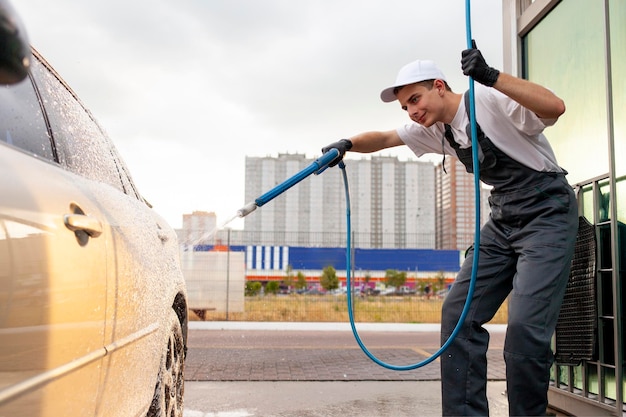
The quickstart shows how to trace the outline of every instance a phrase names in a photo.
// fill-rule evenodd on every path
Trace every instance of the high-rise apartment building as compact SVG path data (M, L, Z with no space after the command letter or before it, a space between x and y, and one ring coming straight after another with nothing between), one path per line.
M345 160L350 195L351 213L352 246L362 248L419 248L465 250L474 242L475 226L475 205L474 178L456 158L445 158L445 172L440 164L413 160L401 161L395 157L373 156L357 160ZM321 175L310 176L249 215L244 218L244 230L232 230L231 243L240 245L344 247L346 243L346 199L342 173L339 168L330 168ZM308 166L314 161L301 154L279 154L279 157L246 157L245 201L252 201ZM216 230L216 216L213 212L195 211L183 216L183 228L179 233L179 241L188 245L219 244L226 239L224 232ZM488 189L483 185L481 189L481 226L489 216Z
M357 160L345 160L350 195L352 245L362 248L435 248L435 169L432 163L412 160L402 161L395 157L374 156ZM322 175L309 177L246 217L244 221L244 232L250 244L337 247L346 245L346 204L345 191L341 170L336 167L325 171ZM246 157L246 182L245 201L252 201L309 165L314 161L301 154L279 154L279 157Z
M436 167L435 175L436 181L436 249L453 249L464 250L474 243L475 229L475 198L474 175L467 172L465 167L457 158L449 157ZM488 195L490 191L481 183L480 197L481 203L481 226L488 219L489 213Z

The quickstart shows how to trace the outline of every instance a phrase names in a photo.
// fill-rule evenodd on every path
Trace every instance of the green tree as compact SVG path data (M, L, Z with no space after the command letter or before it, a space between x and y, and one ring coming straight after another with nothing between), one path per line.
M286 275L284 282L283 280L284 285L285 285L290 288L294 286L294 278L292 265L288 264L285 271Z
M297 274L296 288L299 289L306 289L307 285L306 278L304 274L300 270Z
M396 291L402 286L406 283L407 275L405 271L400 272L396 270L388 269L385 274L385 281L388 286L396 287Z
M444 289L445 287L445 276L443 271L438 271L436 278L438 285L438 289Z
M320 284L325 290L330 291L339 288L339 280L336 274L336 271L333 266L328 266L323 269L322 275L320 278Z
M254 296L259 294L263 285L261 283L257 281L252 281L254 282L246 282L245 289L245 295L248 296Z
M265 293L268 294L274 294L274 295L278 293L280 285L277 281L271 281L267 283L265 287Z

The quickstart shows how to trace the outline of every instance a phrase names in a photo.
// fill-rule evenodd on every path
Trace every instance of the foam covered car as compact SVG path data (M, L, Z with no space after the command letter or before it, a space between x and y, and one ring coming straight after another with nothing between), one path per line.
M183 416L183 376L187 334L187 302L175 231L153 209L140 194L115 146L71 89L38 52L33 49L26 78L0 86L0 416Z

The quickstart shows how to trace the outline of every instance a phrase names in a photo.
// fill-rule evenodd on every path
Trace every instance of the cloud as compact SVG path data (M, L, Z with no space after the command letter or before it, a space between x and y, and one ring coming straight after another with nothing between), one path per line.
M467 89L467 81L460 71L460 51L465 48L465 2L458 0L422 1L378 0L183 0L176 2L161 0L92 0L86 3L78 0L14 0L14 7L21 13L33 45L47 58L104 126L127 162L141 191L173 226L180 227L183 214L198 210L215 211L222 222L244 204L244 158L290 152L317 156L322 145L364 130L388 130L406 122L406 117L395 104L381 103L377 96L393 80L399 67L419 57L436 60L457 92ZM501 67L501 0L472 1L474 36L490 64ZM410 151L397 149L384 152L409 158Z

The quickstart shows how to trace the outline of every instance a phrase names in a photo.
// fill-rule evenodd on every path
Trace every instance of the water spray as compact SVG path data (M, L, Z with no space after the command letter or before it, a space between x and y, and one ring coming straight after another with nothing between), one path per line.
M351 285L351 229L350 196L345 165L342 160L337 164L342 171L344 183L346 203L347 230L346 271L348 312L352 332L358 344L362 350L372 361L385 368L397 371L413 370L424 366L434 361L449 347L460 331L468 314L474 292L476 281L480 248L480 180L476 118L475 114L474 81L470 76L469 81L469 110L470 121L475 194L475 233L472 272L465 304L455 328L444 344L431 356L415 364L400 366L386 363L376 357L368 350L359 337L354 320ZM237 213L239 217L244 217L312 174L320 175L339 155L339 150L331 149L306 168L240 209ZM470 0L466 0L466 32L468 49L473 47L471 27Z
M217 227L202 236L191 243L191 246L198 244L216 234L217 230L223 228L238 217L243 218L265 204L286 191L312 174L318 175L325 171L333 161L339 157L339 151L336 149L331 149L313 162L307 167L259 197L252 202L250 202L238 210L236 215L223 223L221 227Z

